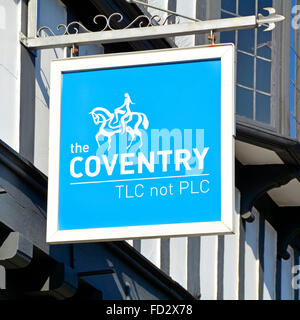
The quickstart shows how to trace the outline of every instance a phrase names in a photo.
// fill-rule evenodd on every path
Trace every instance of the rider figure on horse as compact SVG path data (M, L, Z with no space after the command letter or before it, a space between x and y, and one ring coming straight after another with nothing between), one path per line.
M128 93L125 93L125 99L123 105L115 109L113 113L105 108L101 107L97 107L93 109L90 113L92 117L95 124L100 126L99 130L95 137L98 145L100 148L99 137L101 136L108 137L108 147L109 145L108 151L110 150L111 146L112 137L116 134L124 134L125 132L129 134L131 138L130 144L127 147L127 149L131 147L132 144L135 139L135 137L139 137L140 141L140 145L139 148L141 148L143 144L142 135L142 131L140 130L140 126L147 130L149 123L147 116L143 113L139 112L131 112L130 105L135 103L132 102ZM134 117L135 117L135 121L132 121Z
M115 118L116 119L114 123L114 124L118 122L119 120L119 114L122 115L120 119L120 121L122 128L122 133L124 133L126 128L126 124L130 121L132 117L131 114L130 104L134 104L131 100L129 94L127 93L125 93L125 99L123 105L119 107L114 110ZM126 121L126 123L125 124L125 119ZM124 109L125 106L125 111Z

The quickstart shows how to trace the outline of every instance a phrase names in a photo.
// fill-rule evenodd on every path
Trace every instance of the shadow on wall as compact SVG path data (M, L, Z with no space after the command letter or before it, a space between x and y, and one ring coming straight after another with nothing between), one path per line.
M49 99L50 85L49 80L47 74L44 70L42 63L43 56L43 52L39 52L37 56L36 63L36 71L37 69L36 76L36 81L38 86L40 90L42 101L47 108L49 108ZM58 59L59 57L56 51L57 50L49 49L54 52L53 53L55 59ZM45 49L46 56L49 60L49 54L46 53L46 51L50 51Z

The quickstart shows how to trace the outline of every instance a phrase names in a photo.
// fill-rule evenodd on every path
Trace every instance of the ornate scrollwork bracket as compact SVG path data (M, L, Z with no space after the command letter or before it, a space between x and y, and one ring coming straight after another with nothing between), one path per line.
M58 33L56 33L48 26L43 26L38 29L36 36L41 37L45 36L45 32L47 36L69 35L83 33L87 33L118 30L124 30L135 27L141 28L168 24L172 18L177 16L174 14L170 14L164 19L157 15L154 15L149 17L145 15L141 15L137 17L131 22L125 26L122 22L123 22L124 18L121 13L116 12L107 17L101 14L97 15L93 18L93 22L95 25L102 26L97 30L90 30L86 27L79 21L73 21L68 24L59 24L56 28ZM175 19L175 23L179 23L179 21Z

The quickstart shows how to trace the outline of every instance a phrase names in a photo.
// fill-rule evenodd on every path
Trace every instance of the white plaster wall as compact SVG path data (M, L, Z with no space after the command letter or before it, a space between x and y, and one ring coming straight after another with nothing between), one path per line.
M176 12L177 12L185 16L191 17L192 18L196 18L196 4L197 0L188 0L190 1L182 0L177 0L177 5ZM178 47L191 47L195 45L195 35L190 35L188 36L184 36L178 37L177 36L175 41ZM183 18L180 18L180 23L184 23L189 22L191 21Z
M159 268L161 264L161 240L159 239L145 239L141 240L141 253L154 264Z
M200 286L201 300L217 300L218 271L218 236L201 236L200 260Z
M19 103L20 99L20 46L19 39L21 12L21 5L20 0L0 0L0 84L0 139L17 151L19 151L19 133L20 111L20 107Z
M168 9L168 0L148 0L148 4L149 4L156 7L164 9ZM161 17L163 19L160 21L165 21L163 20L167 17L167 13L165 13L161 11L155 9L149 8L148 9L148 10L152 16L157 15Z
M273 227L265 220L265 228L264 251L264 275L263 296L263 300L275 300L275 290L276 268L277 246L277 233Z
M245 234L245 249L244 276L245 274L244 283L245 292L244 296L245 300L257 300L259 297L259 239L258 241L259 233L259 213L254 209L255 216L255 220L251 223L246 223Z
M187 254L187 238L185 237L182 237L178 238L171 238L170 241L170 276L185 288L187 289Z
M289 246L288 251L290 255L289 259L287 260L282 259L281 262L281 300L293 300L294 296L294 290L292 287L292 279L294 275L292 273L292 269L294 265L294 253L293 249Z

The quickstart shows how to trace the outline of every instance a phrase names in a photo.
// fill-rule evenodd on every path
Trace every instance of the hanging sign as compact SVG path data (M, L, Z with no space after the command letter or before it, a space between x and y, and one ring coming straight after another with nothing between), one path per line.
M66 59L52 62L51 76L50 134L47 242L52 243L117 240L126 239L228 233L233 233L234 155L233 139L234 133L234 47L230 45L163 50Z

